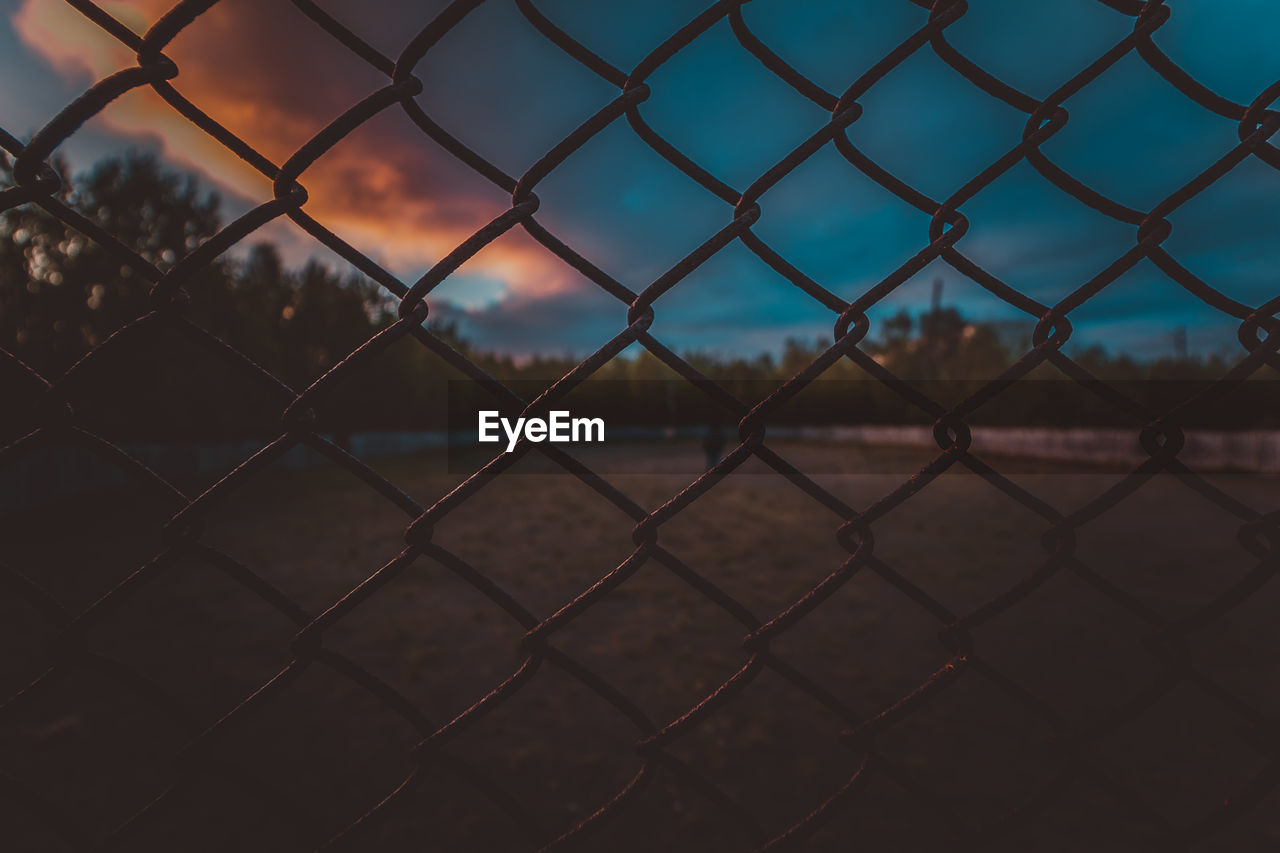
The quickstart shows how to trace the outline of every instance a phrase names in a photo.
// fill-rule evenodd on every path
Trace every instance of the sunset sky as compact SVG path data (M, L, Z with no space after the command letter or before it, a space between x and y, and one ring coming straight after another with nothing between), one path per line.
M180 35L165 52L179 64L178 90L277 163L386 80L285 1L223 0ZM517 176L618 92L542 37L508 0L488 0L441 40L415 69L425 88L418 101L432 118L509 174ZM389 109L345 140L304 174L309 213L408 282L511 203L509 196L427 139L399 109ZM540 223L637 292L733 218L731 208L660 159L620 118L538 185ZM1237 124L1196 106L1133 55L1067 102L1070 124L1042 147L1047 156L1079 179L1131 207L1149 209L1237 144ZM655 130L713 174L741 191L830 117L793 91L739 45L723 20L649 77L652 95L639 109ZM866 290L927 244L928 218L877 186L827 146L764 196L756 233L806 274L847 299ZM947 196L1018 142L1026 116L975 89L926 48L905 62L859 100L865 112L848 130L853 143L895 175L938 199ZM516 229L480 253L431 296L437 315L457 317L465 334L482 347L515 352L589 352L625 326L626 309ZM972 226L958 248L1004 281L1044 302L1057 301L1134 245L1134 229L1089 210L1022 164L962 207ZM671 347L745 354L779 350L787 337L830 338L834 316L735 242L658 301L654 333ZM1045 96L1132 30L1132 20L1094 0L969 0L970 11L946 31L948 40L976 63L1033 96ZM0 0L0 126L25 139L95 80L134 63L130 53L61 0ZM1276 294L1280 228L1280 173L1253 157L1175 214L1166 248L1190 270L1232 297L1255 306ZM927 13L906 0L754 0L742 10L749 26L774 52L836 94L927 20ZM1198 80L1232 101L1248 104L1280 77L1280 53L1273 48L1280 8L1273 0L1170 1L1175 12L1154 41ZM109 107L60 149L75 169L130 146L152 150L174 166L197 172L224 195L228 215L270 198L270 184L184 120L149 90L135 90ZM1236 353L1235 321L1208 308L1145 262L1073 314L1076 347L1097 343L1145 357L1172 354L1174 329L1186 326L1192 351ZM684 0L537 0L543 14L619 68L629 69L706 5ZM392 58L445 4L436 0L324 0L319 4ZM949 268L935 263L875 309L873 321L904 307L924 308L934 278L946 281L946 299L977 319L1010 320L1022 316ZM100 4L140 33L171 4L167 0L119 0ZM336 261L290 224L273 224L257 236L280 243L295 262L311 255Z

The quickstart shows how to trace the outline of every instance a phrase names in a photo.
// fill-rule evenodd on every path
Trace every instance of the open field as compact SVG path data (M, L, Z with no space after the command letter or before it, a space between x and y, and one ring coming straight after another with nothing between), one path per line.
M1163 474L1078 531L1075 558L1022 601L973 630L974 663L875 740L875 756L832 818L811 837L811 850L956 850L964 831L983 827L1058 780L1068 757L1078 770L1033 818L980 848L1044 851L1169 849L1160 832L1192 825L1267 768L1275 736L1251 724L1280 717L1280 584L1272 582L1188 637L1185 657L1150 641L1158 622L1186 616L1240 582L1258 562L1236 539L1242 521ZM105 834L181 777L190 780L157 806L121 850L307 850L353 821L411 773L418 730L364 689L320 662L284 682L207 750L173 758L188 742L289 664L295 623L195 553L179 554L88 626L84 647L141 671L191 712L185 729L98 668L80 667L25 694L0 716L0 771L47 797L90 838ZM895 703L951 659L941 619L866 566L771 646L772 655L822 686L852 717L841 716L769 669L665 748L737 803L738 818L677 773L659 766L618 815L581 843L585 850L750 850L799 821L851 778L865 756L840 733ZM421 781L352 845L359 850L517 851L537 848L606 803L640 771L639 725L549 660L508 699L444 747L517 801L536 827L524 827L443 760L425 763ZM437 559L421 556L323 633L323 645L378 676L410 701L432 727L453 719L522 666L521 624ZM240 561L314 617L400 552L409 517L340 469L268 472L237 492L207 519L201 542ZM575 479L528 458L441 520L431 541L494 581L539 620L550 615L631 555L633 521ZM652 559L550 638L552 647L605 680L659 728L680 716L748 663L742 623ZM754 459L660 528L658 543L765 622L803 596L849 556L836 540L837 516ZM874 524L874 557L957 617L973 612L1044 566L1046 521L974 475L954 468ZM160 550L164 509L139 498L96 497L8 517L0 562L29 576L72 611L83 609ZM862 510L893 490L927 459L923 452L779 442L775 449L848 504ZM655 509L691 481L702 455L696 444L594 449L581 455L629 453L608 480L646 509ZM0 689L8 697L54 662L50 621L20 595L0 597ZM1083 506L1121 478L1120 472L1083 474L1020 462L1014 480L1064 514ZM1280 793L1273 792L1195 850L1258 851L1280 847ZM461 480L437 455L377 461L378 470L426 507ZM1213 483L1260 513L1277 508L1280 480L1220 474ZM33 850L64 850L38 814L0 798ZM210 761L247 768L255 784L284 792L299 817L231 774L208 772ZM1112 715L1144 695L1152 701L1118 719ZM1106 596L1082 572L1114 586Z

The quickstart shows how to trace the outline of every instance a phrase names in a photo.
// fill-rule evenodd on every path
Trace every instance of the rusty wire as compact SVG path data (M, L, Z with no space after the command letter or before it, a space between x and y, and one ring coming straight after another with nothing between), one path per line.
M310 0L292 0L301 13L387 79L278 166L184 97L171 82L179 72L164 48L217 0L182 0L140 37L90 0L67 2L137 54L137 64L100 80L56 115L26 145L4 132L0 145L14 157L16 185L0 193L0 210L32 203L92 239L151 283L152 310L97 346L61 377L46 379L5 353L8 371L40 399L30 413L35 428L0 454L6 464L50 440L71 440L101 453L172 509L158 553L84 612L70 612L23 574L0 565L4 585L39 609L59 633L53 667L0 707L5 714L72 667L95 667L127 686L189 732L181 774L218 770L213 744L235 720L254 713L311 666L325 666L374 695L419 732L414 769L391 791L371 792L367 812L336 837L316 840L316 847L350 846L433 767L466 779L525 830L531 849L557 849L620 811L656 773L673 773L701 792L704 804L744 829L760 850L787 847L818 827L880 773L942 809L942 805L877 752L877 737L960 678L984 679L1060 733L1065 746L1058 777L990 826L958 828L959 839L983 843L1034 817L1063 787L1079 777L1103 788L1177 843L1212 835L1280 784L1273 722L1192 664L1187 653L1190 636L1237 606L1274 574L1275 521L1220 490L1181 463L1180 411L1225 393L1266 365L1276 366L1278 297L1258 307L1237 302L1195 276L1162 247L1172 230L1167 216L1250 156L1280 169L1280 152L1268 140L1280 126L1275 83L1249 104L1236 104L1198 83L1158 48L1151 37L1172 15L1164 0L1099 0L1133 18L1133 31L1044 99L1033 98L981 68L946 41L947 29L968 11L964 0L912 1L930 11L926 23L838 94L827 91L786 63L747 27L740 0L716 2L628 70L615 67L562 30L529 0L515 0L524 18L553 45L620 91L520 177L506 174L435 123L414 98L423 89L414 67L483 0L456 0L391 58ZM478 470L448 495L426 508L314 429L313 407L385 347L410 336L500 398L540 412L631 344L639 344L738 417L738 443L716 466L650 513L560 448L524 443ZM177 112L272 181L273 195L163 272L57 197L61 181L48 163L60 145L114 100L139 87L150 87ZM183 317L188 277L268 222L285 216L399 300L399 318L303 390L292 388ZM280 401L280 436L201 494L190 496L76 422L72 389L105 353L131 346L158 325L181 331ZM307 213L303 179L310 164L376 114L399 108L432 142L511 196L511 206L412 284L404 283ZM201 542L203 515L300 443L360 478L406 517L404 550L317 616L307 612L240 562ZM164 687L89 647L85 632L179 556L199 559L252 591L296 625L290 663L207 730L199 731ZM627 307L627 327L534 400L524 401L426 328L430 293L470 257L516 226ZM464 560L432 541L434 525L531 451L542 454L634 520L632 554L551 615L535 615ZM323 643L324 632L423 555L488 596L524 629L523 663L452 721L430 720L392 687ZM609 276L538 222L537 185L605 127L620 121L670 164L731 208L726 225L681 261L638 292ZM451 738L514 696L544 664L562 669L634 722L641 770L596 811L570 827L546 828L497 782L449 750ZM659 342L655 304L698 266L736 240L835 316L831 346L759 404L747 406ZM651 721L637 704L551 643L558 631L650 563L672 573L742 624L744 660L739 670L676 719ZM658 543L661 527L752 456L788 479L835 516L847 560L787 608L763 620ZM1239 123L1239 145L1148 211L1130 209L1074 177L1040 150L1069 120L1063 102L1132 54L1201 108ZM1066 572L1124 609L1150 630L1158 664L1149 689L1085 732L982 658L971 632ZM660 136L642 116L652 72L725 18L741 46L797 93L830 113L830 120L744 190L727 185ZM766 668L810 695L843 722L849 779L782 834L763 838L748 811L665 748L722 707ZM1206 305L1237 319L1244 356L1217 382L1173 411L1152 413L1091 375L1062 351L1072 334L1071 313L1145 258ZM1150 458L1085 506L1065 515L971 453L967 418L1002 389L1046 361L1114 407L1144 418L1140 441ZM1091 570L1075 553L1075 532L1160 472L1167 472L1240 520L1239 541L1257 561L1253 571L1190 615L1166 621ZM970 613L954 613L874 553L875 522L956 464L968 468L1045 521L1044 561L1012 587ZM867 177L931 218L927 244L888 276L849 302L800 272L753 232L763 193L828 144ZM866 509L852 508L781 457L765 443L769 414L841 359L849 359L934 419L938 453L919 473ZM930 51L979 90L1028 115L1021 139L946 200L934 200L884 169L853 145L846 130L861 119L860 98L896 67L919 51ZM1031 348L1002 375L955 407L945 407L881 366L859 346L869 332L868 310L936 258L1037 322ZM799 622L860 570L877 574L936 621L951 659L915 689L868 719L771 651L771 641ZM1062 192L1136 231L1134 247L1055 305L1042 304L1006 284L963 254L964 204L1024 160ZM1177 686L1190 684L1226 707L1254 732L1265 767L1211 812L1175 828L1092 762L1091 745L1139 716ZM26 806L75 848L121 847L183 779L129 816L106 838L90 838L43 793L0 775L0 789ZM280 791L261 791L285 813L294 811Z

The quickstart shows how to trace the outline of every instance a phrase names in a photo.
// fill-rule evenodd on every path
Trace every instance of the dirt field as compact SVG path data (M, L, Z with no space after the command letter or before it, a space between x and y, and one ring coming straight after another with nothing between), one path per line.
M1133 602L1128 609L1066 567L1015 606L973 630L973 663L881 736L859 782L809 842L811 850L907 851L965 849L967 836L1057 783L1036 815L976 849L1120 851L1162 849L1269 768L1275 735L1250 724L1280 717L1280 583L1264 584L1241 604L1189 636L1186 656L1161 654L1152 621L1186 616L1242 580L1258 563L1236 540L1242 522L1169 476L1158 477L1078 532L1077 560ZM291 662L292 621L210 563L188 553L165 564L88 628L84 647L127 664L170 693L191 716L180 726L103 667L75 666L12 702L0 717L0 772L43 796L63 817L44 817L29 804L0 796L0 818L22 827L30 850L67 850L51 827L97 839L184 778L119 845L124 850L307 850L352 822L412 773L419 730L362 687L319 662L284 682L203 752L174 754ZM852 777L867 754L840 734L895 703L951 659L939 619L875 571L866 567L771 646L772 654L830 692L853 716L847 719L767 669L717 711L666 746L737 805L719 805L683 776L657 764L633 799L582 842L581 850L749 851L803 818ZM351 845L356 850L510 851L535 849L605 804L640 772L640 725L548 660L508 700L448 741L445 750L519 803L531 827L483 794L447 759L425 763L420 782ZM428 727L444 725L522 667L522 626L440 561L422 557L323 633L323 645L380 677L414 705ZM400 552L408 517L341 470L267 472L209 516L201 542L240 561L314 617ZM529 458L438 523L432 541L497 583L536 618L546 618L629 556L633 522L575 479ZM628 697L658 729L680 716L747 664L743 625L653 559L553 636L551 645ZM836 515L754 460L659 529L659 544L767 622L843 563ZM967 615L1043 566L1045 521L971 474L953 469L874 524L874 556L953 614ZM2 563L32 578L72 612L87 606L161 549L162 506L121 496L80 499L5 520ZM780 445L776 450L856 509L868 508L924 463L922 453L842 446ZM586 463L615 467L608 479L644 508L656 508L690 481L702 454L694 444L584 452ZM0 689L11 696L55 661L51 621L19 595L0 597ZM1064 514L1079 508L1119 479L1119 472L1080 474L1019 463L1015 480ZM1280 793L1272 792L1195 850L1260 851L1280 848ZM376 467L426 507L460 480L438 456L378 461ZM1259 512L1277 508L1280 481L1226 474L1213 482Z

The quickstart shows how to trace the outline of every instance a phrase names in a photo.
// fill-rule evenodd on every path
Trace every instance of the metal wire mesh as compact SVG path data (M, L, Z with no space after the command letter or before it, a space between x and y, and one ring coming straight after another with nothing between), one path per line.
M1163 0L1101 0L1134 20L1131 32L1046 98L1034 98L987 72L947 42L947 29L967 13L965 0L913 1L929 10L928 22L838 94L827 91L789 65L747 27L740 0L716 2L628 70L615 68L525 0L514 3L541 36L620 92L518 177L506 174L437 124L414 99L424 86L413 70L443 37L482 2L455 1L391 58L360 38L358 22L340 21L309 0L293 4L348 52L387 77L387 84L339 115L281 165L273 162L183 96L165 47L215 2L180 1L141 37L89 0L68 0L81 14L137 54L137 64L100 80L56 115L26 145L4 132L0 143L15 159L16 185L0 192L0 209L33 204L92 239L151 284L152 310L104 341L60 378L43 377L6 354L9 388L37 400L26 412L34 428L0 456L9 463L47 442L72 440L101 453L171 507L160 549L124 581L82 612L69 609L18 570L0 565L6 588L40 610L57 633L55 664L0 709L8 714L71 668L96 668L122 684L190 734L170 787L125 816L106 838L89 837L57 804L56 792L34 790L18 778L0 777L0 789L34 813L74 849L124 848L190 775L213 771L217 739L243 719L263 712L309 668L323 667L357 684L419 732L410 770L395 789L369 792L367 813L322 846L354 846L431 773L447 772L474 785L525 832L532 850L574 843L622 811L655 776L670 774L701 793L700 806L750 830L754 816L668 747L731 704L746 686L767 670L816 700L845 725L848 780L784 831L743 846L777 850L803 840L872 786L891 778L933 809L946 808L878 751L878 739L960 680L980 678L1061 734L1063 748L1054 778L993 824L958 829L957 842L988 846L1015 826L1029 822L1073 784L1097 785L1159 831L1164 850L1198 841L1247 816L1280 782L1274 722L1192 662L1193 636L1252 596L1274 574L1275 513L1257 512L1180 462L1182 410L1220 398L1265 366L1276 366L1278 296L1260 306L1243 305L1199 279L1164 249L1172 213L1250 157L1280 169L1280 152L1268 141L1280 126L1275 83L1249 105L1231 102L1195 80L1158 49L1151 36L1175 14ZM482 467L443 499L425 507L317 431L312 409L338 385L357 380L379 352L410 337L500 399L542 412L624 349L637 343L737 415L737 442L717 465L651 512L559 447L526 442ZM188 121L272 181L274 194L164 272L58 198L60 180L49 164L58 147L116 99L148 86ZM303 390L292 388L184 318L185 286L195 272L278 217L286 217L399 300L399 318ZM147 330L175 329L278 399L283 421L279 437L201 494L189 496L77 422L73 390L109 352L155 345ZM385 110L401 110L433 144L511 195L510 207L410 285L403 282L308 214L303 180L310 165L358 128ZM517 227L627 307L628 325L535 400L523 401L426 327L431 292L483 248ZM403 550L316 617L229 555L201 542L204 517L300 443L356 476L406 518ZM156 579L178 556L200 560L245 587L296 625L287 664L210 728L200 731L165 687L91 647L86 632ZM435 525L527 454L542 454L634 521L632 554L550 615L537 615L460 557L432 541ZM401 693L324 642L326 633L422 556L456 575L507 613L524 632L519 666L471 707L447 722L428 719ZM593 137L620 121L663 159L728 206L728 222L680 262L638 292L609 276L538 222L538 185ZM558 668L634 723L640 770L596 810L569 826L546 826L514 796L449 748L454 737L520 693L543 666ZM700 265L736 241L833 314L831 346L757 405L748 406L662 344L656 302ZM1126 57L1137 57L1201 109L1239 123L1239 143L1206 170L1147 211L1129 208L1075 178L1040 150L1069 120L1062 103ZM767 465L836 516L845 562L782 611L759 618L713 581L659 543L665 525L751 457ZM637 703L555 646L556 634L639 572L668 571L740 623L744 636L741 668L673 720L650 720ZM741 46L797 94L830 112L830 120L744 190L725 184L658 134L643 118L651 74L725 18ZM1111 600L1152 636L1151 688L1084 731L984 658L972 632L1064 574ZM1218 381L1170 412L1149 412L1063 354L1072 333L1071 314L1144 259L1216 311L1237 319L1243 355ZM995 393L1047 362L1113 407L1145 419L1139 439L1150 458L1087 504L1065 514L972 454L968 421ZM1184 617L1169 622L1119 590L1076 555L1076 533L1159 472L1167 472L1239 520L1238 542L1256 562L1252 571ZM1021 580L971 612L955 613L875 553L876 523L953 466L969 469L1044 521L1043 561ZM826 146L898 198L932 218L926 242L893 273L848 301L802 273L753 232L765 192ZM765 433L771 414L841 359L849 359L933 419L938 454L928 465L865 510L850 506L770 448ZM900 180L853 145L845 131L861 119L860 99L896 67L920 51L930 51L976 88L1028 116L1021 139L948 198L937 201ZM943 406L885 368L860 347L870 327L867 311L937 258L1036 322L1032 346L1001 376L956 406ZM1098 213L1136 229L1132 248L1056 304L1042 304L1001 281L964 254L965 204L1021 162ZM950 661L870 719L773 651L776 643L860 571L879 576L936 622ZM1191 685L1250 730L1262 768L1226 792L1219 808L1176 827L1143 806L1141 795L1096 769L1091 758L1101 739L1132 726L1175 688Z

